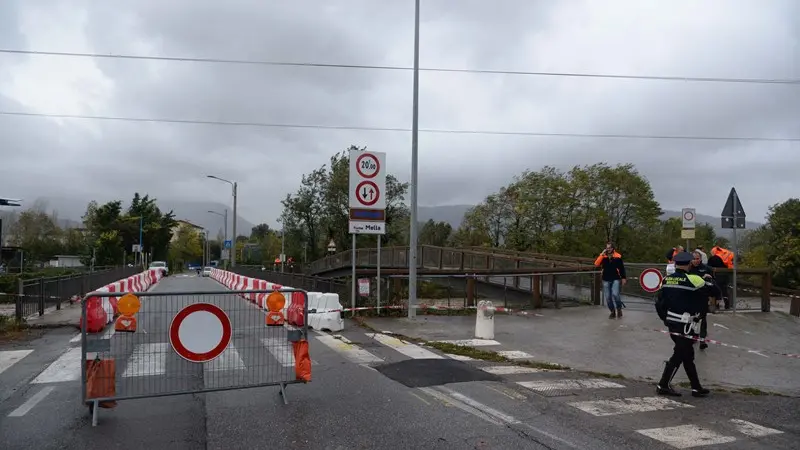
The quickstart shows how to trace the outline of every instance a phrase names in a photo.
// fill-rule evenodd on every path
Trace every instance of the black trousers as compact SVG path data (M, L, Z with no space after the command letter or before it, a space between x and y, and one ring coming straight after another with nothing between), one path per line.
M693 389L700 388L700 381L694 361L695 356L694 341L685 337L670 335L674 343L673 354L668 361L668 365L667 369L677 370L682 364Z

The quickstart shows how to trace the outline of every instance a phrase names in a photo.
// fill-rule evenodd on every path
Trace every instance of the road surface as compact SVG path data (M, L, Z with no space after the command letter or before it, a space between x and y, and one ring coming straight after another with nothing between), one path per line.
M800 449L800 426L797 421L798 399L781 397L719 396L706 399L683 398L671 401L654 398L652 385L569 373L522 370L517 366L464 361L382 335L351 327L339 336L313 332L310 341L314 380L306 385L292 385L287 388L288 405L284 405L275 387L121 401L114 410L101 410L98 427L92 427L87 408L80 401L80 342L76 330L58 329L33 339L0 346L0 440L3 449L217 449L240 448L322 449L664 449L716 444L715 449ZM243 301L221 292L225 289L211 279L174 275L153 288L158 297L143 298L137 333L109 336L117 363L117 393L169 392L181 389L219 387L251 382L259 376L272 379L283 373L282 357L258 338L264 314ZM235 327L232 348L217 360L203 365L185 362L164 345L171 316L185 304L202 301L215 304L227 311ZM173 295L183 291L220 291L220 295Z

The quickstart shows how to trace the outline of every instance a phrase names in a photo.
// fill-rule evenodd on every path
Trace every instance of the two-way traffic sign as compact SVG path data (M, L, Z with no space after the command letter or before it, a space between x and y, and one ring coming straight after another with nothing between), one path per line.
M385 212L386 204L385 191L386 167L385 162L386 154L381 152L374 152L362 150L350 150L349 154L350 160L349 185L350 186L349 201L350 212L349 231L354 234L385 234Z

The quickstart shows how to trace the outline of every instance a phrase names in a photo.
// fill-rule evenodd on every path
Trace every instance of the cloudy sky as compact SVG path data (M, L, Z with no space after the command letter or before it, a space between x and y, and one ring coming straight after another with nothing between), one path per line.
M733 78L800 79L800 1L792 0L643 1L535 0L421 0L421 67ZM410 132L299 129L61 119L0 115L0 195L14 197L67 196L85 199L128 198L136 190L162 198L228 201L226 185L203 178L207 172L240 182L240 214L252 221L274 223L285 193L296 190L301 175L326 162L331 154L354 144L386 152L389 171L405 181L410 177ZM247 60L409 66L413 63L413 0L167 0L3 0L0 4L0 45L3 49ZM0 111L168 119L369 127L411 128L411 72L22 55L0 52ZM800 138L800 85L720 83L421 72L420 127L424 129L516 131L558 133ZM761 220L769 205L799 194L800 142L622 139L446 134L420 133L420 204L427 205L475 203L525 169L550 165L565 168L578 164L632 162L650 180L664 209L696 206L698 212L717 215L734 184L750 219Z

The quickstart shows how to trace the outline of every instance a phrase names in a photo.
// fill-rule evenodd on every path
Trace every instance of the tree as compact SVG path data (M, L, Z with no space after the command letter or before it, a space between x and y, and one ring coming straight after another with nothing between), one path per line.
M251 231L250 240L255 242L259 242L263 241L271 231L269 226L263 223L253 227Z
M661 211L648 182L629 164L613 166L600 163L588 166L577 166L566 172L547 166L536 172L526 171L468 212L453 238L455 245L483 245L506 248L518 251L530 251L580 256L593 255L610 240L615 242L618 248L626 248L627 258L646 258L662 245L663 239L657 239L652 230L658 228Z
M352 244L349 229L349 149L365 150L352 145L348 150L333 155L330 160L330 165L324 165L308 174L302 176L300 188L293 194L289 194L282 202L284 207L280 220L285 235L286 255L306 255L308 260L313 260L325 254L328 243L332 238L340 251L350 249ZM408 187L408 183L401 183L389 173L386 178L386 233L383 237L383 244L388 245L400 245L407 240L407 225L408 209L404 202ZM377 240L376 236L359 236L359 246L374 246Z
M174 242L170 245L169 254L169 258L170 262L173 267L183 267L190 263L201 263L204 252L203 247L204 243L204 239L196 229L186 224L182 224L178 229L176 233Z
M447 245L452 233L452 227L449 223L443 222L434 222L431 218L421 227L418 240L421 245L443 246Z
M790 288L796 288L800 283L800 199L794 198L770 207L766 224L747 236L747 246L750 250L744 254L743 261L749 266L755 266L765 263L773 270L773 282L775 286Z
M27 254L26 258L36 261L44 261L61 252L62 230L58 227L54 219L41 209L30 209L19 213L14 224L10 227L11 241L12 245L22 247Z
M141 224L142 243L146 251L151 252L153 260L166 260L169 255L169 249L173 227L177 224L172 211L163 213L157 205L156 199L151 199L147 194L143 197L136 193L127 212L123 213L122 202L118 200L99 205L96 201L90 202L83 217L88 247L96 252L96 265L111 265L120 263L125 253L130 251L133 245L139 243L140 226ZM88 257L84 263L88 264Z

